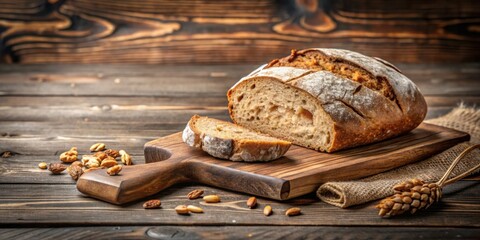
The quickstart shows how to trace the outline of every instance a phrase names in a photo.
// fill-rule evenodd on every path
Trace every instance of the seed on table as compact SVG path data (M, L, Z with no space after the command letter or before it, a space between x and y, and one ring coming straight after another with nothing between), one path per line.
M39 168L44 170L48 168L47 163L46 162L42 162L38 164L38 166Z
M265 216L268 216L272 214L272 207L269 205L265 206L265 207L263 212Z
M187 198L191 200L197 199L197 198L201 197L201 196L204 192L204 190L199 189L195 189L197 190L194 190L187 194Z
M203 213L203 209L199 207L191 205L188 205L187 207L188 211L192 212L193 213Z
M186 205L180 205L176 207L175 206L175 210L177 214L181 214L184 215L189 213L189 211Z
M52 173L53 174L57 175L62 173L67 167L64 165L60 163L50 163L48 167L48 168Z
M153 200L150 200L144 203L143 206L144 209L155 209L160 207L161 205L161 201L156 199L151 199Z
M217 195L206 195L208 196L204 196L203 199L206 203L217 203L221 201L219 196Z
M285 215L288 216L296 216L301 214L301 209L299 208L293 207L295 208L291 208L287 210L286 209Z
M247 206L251 209L256 207L257 203L256 197L250 197L247 201Z

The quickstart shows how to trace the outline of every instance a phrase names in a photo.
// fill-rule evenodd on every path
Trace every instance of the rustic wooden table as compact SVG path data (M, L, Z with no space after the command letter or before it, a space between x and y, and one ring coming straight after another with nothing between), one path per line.
M262 209L249 210L244 206L248 195L195 184L176 185L154 196L162 201L162 210L143 210L141 201L122 206L116 206L83 196L75 189L75 183L68 174L53 176L37 167L38 162L56 162L59 154L73 146L79 147L80 154L86 154L89 146L96 142L103 142L115 149L124 149L133 154L136 165L143 163L143 146L147 141L182 130L187 120L195 113L228 120L225 92L232 84L255 67L250 65L210 66L104 65L1 65L0 70L0 153L7 151L12 153L12 157L0 159L0 239L79 239L139 238L146 237L162 239L235 238L283 239L288 238L353 238L357 239L386 238L480 238L480 188L478 175L449 186L441 203L414 216L402 216L391 219L381 219L374 208L375 202L347 209L340 209L321 202L313 194L285 202L259 199L260 204L271 204L276 214L267 218L261 213ZM429 106L428 118L443 115L461 102L471 105L480 103L480 63L465 64L425 65L399 65L406 75L415 81L425 95ZM172 208L185 201L185 195L190 191L198 188L220 195L224 201L214 206L203 206L205 213L186 216L177 215ZM281 212L290 206L301 206L304 215L287 218ZM198 200L194 200L199 205L203 204Z

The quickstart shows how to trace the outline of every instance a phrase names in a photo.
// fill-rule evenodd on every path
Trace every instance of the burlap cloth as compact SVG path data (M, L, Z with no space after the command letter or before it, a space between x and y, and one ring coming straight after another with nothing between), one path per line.
M317 191L317 196L324 202L343 208L368 202L374 200L386 197L393 194L392 186L405 180L413 178L419 178L425 181L436 181L440 179L453 161L463 150L472 145L480 142L480 110L461 106L456 108L446 115L439 118L429 120L425 122L455 129L469 133L472 141L459 144L439 154L425 160L365 178L351 181L328 182L321 185ZM469 153L460 162L450 176L451 178L468 170L478 164L480 160L480 150L477 149Z

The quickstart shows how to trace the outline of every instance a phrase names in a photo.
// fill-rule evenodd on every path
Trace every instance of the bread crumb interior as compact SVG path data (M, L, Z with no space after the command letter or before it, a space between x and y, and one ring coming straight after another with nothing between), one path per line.
M261 79L242 82L232 93L229 107L233 114L235 122L242 126L276 137L290 141L295 144L323 151L325 151L329 148L333 121L331 119L323 110L323 109L311 95L301 90L294 87L275 80L267 81Z

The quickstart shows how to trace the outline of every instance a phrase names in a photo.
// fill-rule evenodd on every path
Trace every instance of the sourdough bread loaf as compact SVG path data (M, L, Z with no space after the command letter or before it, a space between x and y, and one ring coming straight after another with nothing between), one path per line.
M315 48L292 52L290 56L274 60L252 72L234 85L227 93L230 116L235 123L250 129L293 142L295 144L321 151L330 152L387 139L412 130L422 122L427 112L427 105L422 95L414 83L404 75L393 65L383 60L366 56L359 53L346 50Z
M201 149L211 155L218 158L227 159L234 161L244 161L248 162L259 161L268 161L276 159L284 155L291 145L290 142L285 141L263 135L235 124L211 118L196 115L191 118L183 132L182 137L184 142L189 146Z

